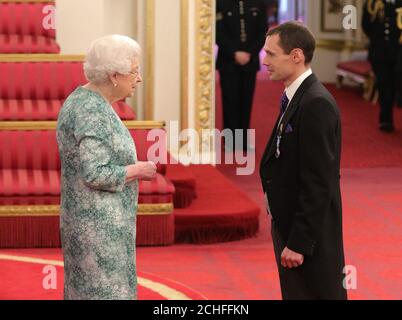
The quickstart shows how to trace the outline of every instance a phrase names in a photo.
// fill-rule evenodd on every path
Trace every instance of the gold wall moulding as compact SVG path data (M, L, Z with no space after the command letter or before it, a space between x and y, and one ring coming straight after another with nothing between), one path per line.
M39 130L55 130L57 126L57 121L0 121L0 131L10 130L10 131ZM134 120L130 121L122 121L128 129L163 129L166 125L165 121L139 121Z
M354 51L367 49L367 47L365 43L352 41L342 40L338 40L318 39L316 45L317 48L325 49L337 51L341 51L346 49Z
M214 127L213 123L213 94L214 64L214 38L213 34L214 30L214 21L215 9L214 0L197 0L196 5L196 77L196 86L195 90L196 94L196 123L195 128L200 134L203 129L211 129ZM211 138L202 136L202 150L213 150L213 144Z
M0 3L53 3L56 1L54 0L0 0Z
M146 59L145 82L145 105L144 116L145 120L154 120L154 104L155 100L154 97L155 79L154 78L155 72L154 68L155 60L155 0L145 0L146 20Z
M189 18L189 0L181 0L181 37L180 41L181 51L181 90L180 125L181 131L189 128L188 118L189 110L188 100L189 96L189 87L188 83L189 79ZM184 141L181 142L184 144Z
M0 218L9 217L40 217L55 216L59 216L60 206L58 205L6 205L4 206L0 206ZM139 204L138 206L137 215L143 215L147 216L158 215L168 215L173 213L173 203L163 203L159 204Z
M52 54L0 54L0 62L85 62L85 55L80 54L74 55Z

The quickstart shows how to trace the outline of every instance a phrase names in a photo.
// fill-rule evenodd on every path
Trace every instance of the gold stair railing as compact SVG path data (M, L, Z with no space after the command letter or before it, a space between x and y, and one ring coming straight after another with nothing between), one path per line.
M0 121L0 130L5 131L5 130L10 131L41 130L55 130L57 126L57 121ZM163 129L166 125L166 121L145 121L133 120L123 121L128 129Z
M60 210L60 205L0 205L0 218L11 217L44 217L59 216ZM173 203L161 203L157 204L138 204L137 214L145 216L162 215L168 215L173 213Z

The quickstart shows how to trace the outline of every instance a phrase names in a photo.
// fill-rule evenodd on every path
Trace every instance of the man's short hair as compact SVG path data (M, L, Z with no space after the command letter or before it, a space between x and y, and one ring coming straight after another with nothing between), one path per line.
M300 49L303 51L305 58L305 63L309 65L313 59L316 43L315 39L311 31L305 26L301 23L296 21L291 21L282 24L271 29L267 32L266 37L278 34L280 39L279 44L286 54L290 54L291 51L295 49Z

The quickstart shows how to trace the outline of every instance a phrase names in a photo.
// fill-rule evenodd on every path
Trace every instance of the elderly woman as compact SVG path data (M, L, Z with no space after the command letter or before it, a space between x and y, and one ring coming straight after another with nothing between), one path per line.
M113 35L95 40L89 48L84 66L85 73L88 83L77 88L66 100L59 115L57 129L57 138L61 162L61 210L60 225L65 268L64 273L64 299L136 299L137 287L135 258L136 216L138 193L138 179L150 180L156 175L156 167L154 163L137 161L135 145L129 132L110 105L116 101L132 96L137 85L142 81L139 71L140 46L133 40L125 36Z

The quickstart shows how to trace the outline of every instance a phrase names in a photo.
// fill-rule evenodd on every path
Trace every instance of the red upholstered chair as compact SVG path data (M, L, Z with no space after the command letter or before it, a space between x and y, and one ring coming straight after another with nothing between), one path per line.
M0 130L0 204L3 204L7 197L11 196L15 197L20 196L52 196L60 194L60 183L59 179L60 163L56 138L55 130L17 130L13 131L9 130ZM141 182L140 193L141 203L173 203L174 185L162 175L166 170L166 164L158 164L158 178L150 182ZM130 132L135 139L138 157L142 161L147 161L147 149L153 142L142 141L150 129L138 129L138 134L135 129L130 129ZM166 146L163 146L161 152L166 152Z
M60 110L64 102L64 99L38 100L25 99L21 100L13 99L0 99L0 121L39 121L56 120ZM111 105L122 120L135 120L136 116L133 110L122 100Z
M352 55L351 60L340 62L337 65L337 86L341 87L344 79L349 79L363 87L363 97L367 100L371 100L376 103L377 97L374 89L375 79L370 62L367 59L367 52L357 52Z
M175 188L175 191L173 195L174 208L185 208L191 205L192 201L196 198L196 180L191 171L181 164L171 164L178 162L173 160L167 149L167 138L165 130L159 129L153 134L148 136L151 131L147 129L145 130L138 129L134 130L129 130L136 144L137 150L137 155L139 160L149 160L153 161L157 164L158 172L166 176L168 180L172 182ZM158 147L157 152L154 144L156 143Z
M163 175L165 175L166 171L166 166L168 154L167 147L167 135L165 129L155 129L162 140L160 142L156 141L158 144L158 151L156 155L150 148L156 149L153 146L155 142L154 140L148 140L148 133L153 129L129 129L130 133L136 145L137 155L138 160L143 161L149 160L155 162L157 166L157 171Z
M36 220L28 213L23 216L9 217L10 211L4 216L4 208L13 208L20 206L39 206L58 205L60 201L60 163L56 139L55 130L4 130L0 130L0 247L34 247L59 246L58 216L47 216L43 212L39 214ZM139 210L137 224L137 245L168 245L174 242L173 198L175 191L175 187L163 174L166 169L165 164L159 164L157 177L152 181L141 181L139 185ZM135 140L139 160L147 160L147 149L152 145L153 141L146 141L147 133L152 129L145 129L143 124L139 129L130 128L130 132ZM30 228L36 229L29 239L19 234ZM15 238L8 230L14 228L19 237ZM166 145L161 144L161 154L166 152ZM166 132L165 135L161 141L166 143ZM39 219L43 223L38 223Z
M82 62L0 62L0 121L9 120L57 120L58 113L64 101L72 91L79 86L87 82L84 76ZM133 120L137 117L131 107L121 100L113 106L122 120Z
M174 184L175 188L174 198L173 200L175 208L185 208L190 206L193 200L197 198L196 185L196 179L192 171L192 170L181 164L169 164L166 169L166 177Z
M35 2L30 3L12 2L0 2L0 53L60 53L60 48L56 41L55 29L49 28L45 28L43 25L44 18L49 14L49 11L44 11L44 8L49 5L55 6L55 2Z
M31 53L44 53L48 54L53 53L59 53L60 48L54 39L42 36L22 35L18 35L14 34L8 35L0 34L0 54L12 54L16 53L20 54Z

